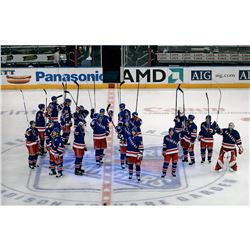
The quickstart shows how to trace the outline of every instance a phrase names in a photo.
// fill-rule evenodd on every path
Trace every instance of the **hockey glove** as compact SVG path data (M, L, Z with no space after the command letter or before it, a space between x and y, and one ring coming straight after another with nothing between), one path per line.
M243 149L242 145L240 145L238 146L239 154L242 154L243 153Z
M137 157L138 160L142 160L143 159L143 155L141 151L137 156Z

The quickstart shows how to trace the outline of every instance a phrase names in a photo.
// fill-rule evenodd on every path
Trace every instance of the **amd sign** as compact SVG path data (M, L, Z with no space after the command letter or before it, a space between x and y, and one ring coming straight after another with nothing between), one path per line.
M148 83L152 82L157 83L182 83L184 80L184 72L183 68L175 67L171 67L164 70L165 69L153 68L144 68L146 69L140 68L141 69L135 68L125 68L123 72L124 76L124 81L133 83L136 82L144 82Z
M129 69L125 69L124 72L124 78L125 82L127 80L131 82L138 82L142 80L144 78L146 78L146 82L163 82L166 78L166 73L164 70L158 69L152 69L154 70L148 69L142 72L140 69L136 69L135 74L135 76L133 76Z
M212 80L212 71L210 70L191 70L191 79L192 81L201 80Z
M250 80L250 70L239 70L239 80Z

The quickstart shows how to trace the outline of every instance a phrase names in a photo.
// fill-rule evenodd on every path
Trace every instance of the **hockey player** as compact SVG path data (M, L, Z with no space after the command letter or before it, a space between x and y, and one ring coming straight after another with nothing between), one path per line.
M176 130L174 131L178 133L182 132L186 125L187 117L183 114L185 113L181 113L178 109L178 114L175 118L174 120L175 124L174 129Z
M126 120L130 120L131 116L131 112L127 109L126 110L126 105L123 103L122 103L119 105L120 111L118 115L118 123L120 122L124 122Z
M75 129L80 121L81 122L85 125L86 125L86 120L85 120L89 113L89 111L84 109L85 108L81 105L76 107L76 112L73 113L74 125Z
M198 136L200 143L201 160L201 164L205 162L206 152L206 148L208 152L208 156L207 158L209 163L211 163L211 161L213 150L213 144L214 140L213 135L215 134L215 130L213 128L210 115L207 115L206 117L206 121L201 123L200 131Z
M193 115L189 115L187 120L186 125L184 129L181 133L181 145L183 149L183 162L188 162L188 153L189 153L191 161L189 164L189 165L193 165L195 162L194 147L194 143L196 139L197 135L197 127L195 123L193 122L195 118L195 116Z
M70 145L70 143L68 143L69 138L72 125L72 120L71 122L72 116L70 106L71 104L71 100L67 98L66 97L64 104L64 108L63 106L62 113L60 118L60 122L62 127L63 135L62 133L62 138L64 145Z
M105 125L102 124L102 117L97 113L96 112L93 116L93 119L90 125L93 130L93 136L95 152L96 159L96 163L99 168L103 163L104 149L108 148L107 147L107 143L106 136L108 136L110 132L109 130L109 126Z
M126 159L127 143L127 139L130 135L131 137L131 131L129 126L129 122L127 121L125 121L123 125L121 122L120 122L116 128L116 130L118 134L118 138L120 141L120 147L119 152L120 150L120 156L121 168L124 169L125 169L125 163L127 163Z
M44 148L45 132L45 116L44 118L45 105L43 104L39 104L38 106L39 110L36 114L35 120L36 124L36 128L38 129L39 134L39 142L40 140L39 147L40 155L42 155L46 154L46 152Z
M49 168L50 168L51 172L49 175L56 175L57 178L61 177L63 174L63 153L64 145L62 139L60 135L60 131L58 128L54 128L52 132L52 140L51 140L49 153L50 153L51 164ZM57 169L57 173L56 171Z
M99 116L100 115L102 119L102 123L103 125L108 126L110 122L110 120L109 116L105 115L105 110L106 109L102 108L100 110Z
M57 122L52 120L49 120L49 121L46 127L45 132L45 138L47 151L49 152L51 147L51 142L53 137L52 136L53 129L56 128L59 130L59 134L60 134L61 128L60 123ZM50 166L52 166L53 165L52 154L49 154Z
M54 126L54 122L53 120L49 120L49 121L46 127L45 132L45 138L47 150L49 151L50 146L52 138L52 133Z
M34 120L30 121L30 127L28 128L27 129L25 133L26 142L26 146L28 150L29 155L28 158L29 166L32 170L33 169L36 167L38 167L37 162L38 157L39 153L39 146L38 135L39 133L37 127L36 129L36 124Z
M142 137L137 135L138 131L137 128L134 127L132 130L132 135L127 138L127 148L126 155L128 163L129 169L129 179L132 179L133 173L133 167L134 163L136 167L136 177L138 182L140 182L141 167L141 163L143 158L143 154L144 148L143 144Z
M106 127L106 131L108 131L107 136L110 132L109 126L110 122L110 117L106 115L105 114L105 109L101 108L103 109L100 109L100 113L99 114L101 118L101 124ZM105 155L104 153L104 149L102 149L100 153L100 163L103 164L103 159Z
M140 136L141 136L141 128L142 122L141 118L138 117L138 113L137 112L133 112L132 114L132 118L129 120L129 124L131 129L134 127L136 127L138 132L137 135Z
M75 155L75 175L83 175L84 171L84 170L82 167L82 162L85 150L86 152L87 150L87 148L85 144L85 137L84 124L83 122L79 122L75 129L74 133L74 137L73 148Z
M174 128L169 128L169 134L164 137L163 141L163 145L162 154L164 158L162 173L161 177L164 178L166 175L169 164L172 159L172 176L175 177L176 177L176 173L178 158L178 145L180 138L179 133L175 132Z
M49 119L51 120L58 121L58 116L59 112L63 107L62 103L60 106L57 102L57 98L56 96L52 96L51 98L52 102L50 102L47 108L47 112L46 113Z
M237 154L236 145L237 145L239 153L239 154L243 154L243 149L241 140L240 135L238 131L234 129L235 127L234 123L232 122L229 123L228 128L226 128L220 129L217 123L215 122L214 121L214 125L216 129L216 133L217 133L223 136L222 144L219 156L217 163L215 167L215 171L221 172L223 170L224 160L224 155L229 152L231 156L229 162L229 170L233 172L236 171L238 167L236 161Z

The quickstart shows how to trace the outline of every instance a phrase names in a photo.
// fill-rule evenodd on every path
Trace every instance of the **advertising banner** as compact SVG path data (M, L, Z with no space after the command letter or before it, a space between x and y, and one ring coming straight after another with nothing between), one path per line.
M72 83L72 84L76 81L82 84L85 83L92 83L95 81L96 84L99 84L103 82L103 72L102 68L57 68L51 67L37 68L1 68L1 84L5 85L8 84L29 84L27 85L34 84L60 84L63 82Z
M250 83L250 66L244 67L160 67L142 68L126 67L121 69L123 72L123 78L126 83L136 83L139 81L140 83L161 84L176 84L180 83L193 84L202 83L206 84L227 83Z
M186 68L185 71L185 81L188 83L241 83L250 83L250 77L249 71L250 73L250 68L248 67L194 67L190 68Z

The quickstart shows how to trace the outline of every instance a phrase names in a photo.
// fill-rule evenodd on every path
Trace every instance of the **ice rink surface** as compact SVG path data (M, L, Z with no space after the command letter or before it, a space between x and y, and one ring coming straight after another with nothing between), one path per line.
M111 147L109 157L105 158L104 168L97 168L95 164L92 135L92 131L89 126L90 118L87 118L88 125L85 139L88 150L84 156L83 165L86 172L84 176L74 176L74 156L71 145L66 147L64 155L64 176L59 179L48 175L48 156L39 157L39 168L32 170L28 169L27 160L28 155L24 140L24 132L27 126L22 99L20 91L2 91L2 108L1 112L2 124L1 138L2 178L2 205L102 205L105 199L110 199L110 205L247 205L249 201L249 124L250 120L249 111L249 89L222 89L222 95L221 108L218 123L221 128L227 127L229 122L235 122L235 128L240 132L245 152L237 157L239 171L234 173L229 172L226 165L223 172L217 173L213 170L217 160L222 140L221 135L215 135L214 152L211 165L210 163L200 164L200 146L197 140L195 144L195 150L196 164L192 166L185 164L179 158L177 175L174 179L169 173L165 179L160 178L163 161L161 154L163 136L169 128L174 126L175 89L140 89L138 112L143 121L142 130L145 150L142 165L142 183L137 183L136 179L128 180L128 171L120 169L119 154L119 142L114 131L109 143ZM184 89L185 97L186 114L194 114L196 123L199 129L207 113L207 104L205 95L207 91L210 99L210 112L212 116L212 121L216 119L219 96L219 91L215 89L206 89L190 90ZM111 102L116 124L117 121L118 105L117 89L96 90L97 110L104 108ZM45 103L45 96L42 90L24 90L29 120L34 119L38 103ZM132 112L135 108L136 90L123 89L122 94L122 100ZM80 90L79 103L90 110L88 90ZM48 90L48 97L61 94L62 90ZM76 97L76 90L71 90L72 95ZM70 141L72 145L73 132L71 132ZM76 111L72 102L72 112ZM93 91L89 90L91 95L93 100Z

